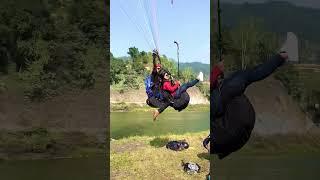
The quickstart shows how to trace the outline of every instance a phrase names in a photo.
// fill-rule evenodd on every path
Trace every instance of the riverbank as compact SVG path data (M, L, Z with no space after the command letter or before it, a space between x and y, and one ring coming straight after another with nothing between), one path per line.
M320 140L319 133L306 133L304 134L277 134L266 136L264 136L253 134L248 142L239 152L240 153L256 154L263 153L261 154L268 153L289 153L312 152L320 152Z
M204 179L209 172L210 163L208 154L202 145L202 141L206 136L208 132L204 130L203 132L193 133L188 133L180 135L166 135L154 137L148 136L135 136L112 141L110 142L111 148L110 154L111 166L111 179L165 179L169 177L173 179ZM292 154L297 154L320 153L320 140L318 134L290 134L263 136L253 134L248 142L243 148L227 157L227 159L238 156L276 156ZM190 148L184 151L176 152L166 149L165 144L171 140L180 140L184 139L190 144ZM181 160L195 162L199 164L202 169L201 173L194 175L189 175L184 172L181 166Z
M111 177L111 179L168 179L170 176L170 179L204 179L209 172L209 166L210 166L208 153L204 147L203 149L202 143L203 139L207 136L208 132L204 130L203 132L193 133L188 133L180 135L165 135L153 137L149 136L135 136L113 141L110 142ZM165 145L168 141L175 140L181 140L184 139L189 143L190 147L183 151L177 152L166 149ZM189 175L183 171L181 164L182 159L185 163L190 161L197 163L201 166L201 171L199 174Z
M105 154L105 150L106 148L104 143L99 143L99 140L95 136L91 136L87 134L79 132L50 132L43 128L28 129L30 130L13 131L1 130L0 133L0 159L5 160L19 160L42 159L72 158L94 156L101 155Z
M122 102L123 103L111 103L110 106L110 111L113 112L147 112L152 111L156 108L151 108L151 107L145 104L126 103ZM188 107L183 111L194 112L210 112L210 105L208 104L193 104L195 105L189 104ZM177 111L170 107L165 110L167 112L172 112Z

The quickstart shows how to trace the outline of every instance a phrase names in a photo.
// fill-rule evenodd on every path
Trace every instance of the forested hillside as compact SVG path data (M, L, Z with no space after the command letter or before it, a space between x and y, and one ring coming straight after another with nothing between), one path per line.
M67 88L85 89L94 87L97 77L102 76L103 68L106 68L107 56L107 36L106 29L109 29L106 19L105 12L105 4L101 0L89 1L81 0L57 1L49 0L45 1L35 0L28 1L18 0L8 1L1 2L0 13L0 38L1 42L0 49L0 92L10 89L22 88L25 96L32 100L40 100L60 94ZM19 87L9 87L11 84L18 84Z

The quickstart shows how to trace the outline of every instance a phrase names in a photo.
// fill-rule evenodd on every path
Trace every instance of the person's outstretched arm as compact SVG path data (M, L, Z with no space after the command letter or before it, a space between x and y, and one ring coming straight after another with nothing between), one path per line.
M161 64L160 56L159 55L157 51L155 49L152 54L153 58L153 67L156 67L157 64ZM158 59L159 63L156 62L156 59Z

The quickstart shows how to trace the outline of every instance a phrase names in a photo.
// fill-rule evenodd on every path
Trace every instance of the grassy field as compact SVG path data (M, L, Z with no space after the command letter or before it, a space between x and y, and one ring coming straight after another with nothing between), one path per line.
M46 159L66 157L84 157L96 155L100 155L104 154L105 150L105 143L98 143L98 142L95 136L90 136L84 133L78 132L50 132L43 128L36 128L32 129L16 131L10 131L0 130L0 159L14 160L35 159Z
M140 136L142 137L132 137L121 139L122 140L111 141L110 159L111 161L111 179L152 179L156 180L169 179L204 179L209 172L210 165L209 156L206 150L202 145L202 141L206 137L208 132L193 133L189 133L181 135L169 135L154 137ZM181 140L184 139L189 143L190 147L186 150L178 152L166 149L165 144L171 140ZM182 161L198 163L201 167L201 171L199 174L189 175L183 171Z
M252 134L248 142L238 153L256 154L289 153L314 152L320 152L320 143L319 134L305 133L307 134L278 134L266 136L256 135L257 134Z

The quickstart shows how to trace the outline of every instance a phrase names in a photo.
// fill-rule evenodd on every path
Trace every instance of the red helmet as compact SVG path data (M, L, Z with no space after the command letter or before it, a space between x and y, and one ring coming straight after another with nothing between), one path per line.
M218 78L219 76L224 74L222 70L217 66L214 66L210 76L210 83L213 88L215 88L217 85Z

